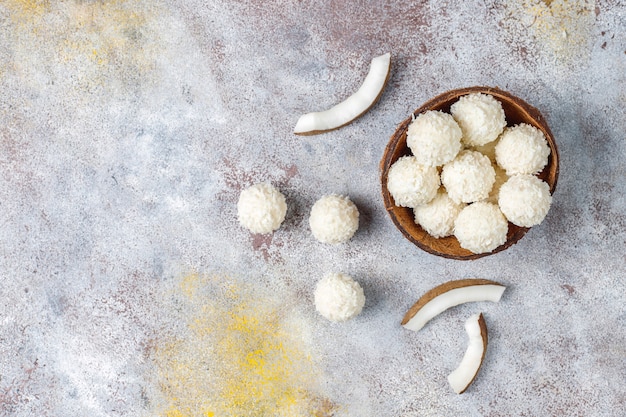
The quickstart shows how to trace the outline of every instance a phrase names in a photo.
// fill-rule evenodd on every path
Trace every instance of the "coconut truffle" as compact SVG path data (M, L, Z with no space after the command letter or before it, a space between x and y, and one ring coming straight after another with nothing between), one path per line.
M398 159L390 168L388 173L387 186L390 193L394 199L396 205L413 208L431 201L435 196L440 185L440 180L438 172L435 167L421 165L414 156L405 156Z
M359 221L359 211L353 202L346 196L333 194L324 196L317 201L312 207L309 219L309 224L314 237L321 242L332 244L342 243L350 239L358 229Z
M415 222L419 225L430 235L436 238L440 238L452 235L454 228L454 221L464 206L464 204L455 203L442 188L440 189L434 199L428 203L414 208L414 214Z
M462 132L457 123L451 115L440 111L427 111L418 115L410 124L407 131L407 146L409 147L419 163L426 166L440 166L454 159L461 149L461 140Z
M270 184L266 183L260 183L251 186L241 192L237 205L238 219L241 225L253 233L267 234L272 232L279 228L285 218L287 207L283 194Z
M473 93L461 97L459 100L452 105L450 110L452 115L460 127L463 133L462 142L471 146L481 146L493 141L502 133L506 125L505 113L500 102L490 95L479 93Z
M552 199L548 184L536 177L531 175L515 175L503 184L500 190L498 202L502 212L510 222L518 226L525 227L532 227L542 222L547 214L551 205Z
M454 160L443 167L441 177L441 181L445 187L451 199L458 203L470 203L482 200L487 198L495 181L495 171L488 157L476 151L466 150L460 153Z
M340 322L348 320L356 316L361 312L365 302L365 297L362 287L355 281L350 276L338 273L331 273L325 275L317 284L314 295L316 310L323 316L329 320L335 322Z
M501 136L496 147L496 161L506 172L510 176L517 174L535 174L542 170L547 164L550 153L550 148L542 131L535 127L528 124L523 123L506 129Z
M477 202L466 207L460 212L455 221L454 234L462 247L476 254L490 252L506 242L508 227L508 222L496 204L484 202Z

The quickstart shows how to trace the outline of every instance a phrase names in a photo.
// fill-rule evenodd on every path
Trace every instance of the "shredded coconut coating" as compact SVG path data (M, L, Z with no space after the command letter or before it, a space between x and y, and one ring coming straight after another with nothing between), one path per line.
M356 316L361 312L365 302L365 297L362 287L355 281L350 276L338 273L331 273L325 275L317 284L314 295L316 310L323 316L329 320L335 322L340 322L348 320Z
M450 163L444 165L441 176L441 181L445 187L451 199L458 203L470 203L486 199L489 195L495 181L495 171L488 157L476 151L464 150Z
M454 230L454 221L465 205L454 202L447 194L444 189L440 189L434 199L428 203L414 208L414 214L415 222L421 226L428 234L436 238L440 238L452 235Z
M543 221L549 210L552 200L549 189L549 185L535 176L525 174L523 175L516 175L512 177L501 186L498 202L503 213L510 222L518 226L525 227L531 227L537 225Z
M479 146L484 145L497 139L506 126L506 120L504 111L500 102L490 95L479 93L473 93L460 97L459 100L452 105L450 110L452 115L460 127L463 133L462 142L471 146Z
M539 172L547 165L550 152L550 148L542 131L535 127L528 124L523 123L506 129L501 136L496 147L496 158L498 165L502 167L507 173L510 176L517 174L535 174Z
M506 242L508 227L508 222L496 204L484 202L477 202L464 208L458 216L455 222L454 234L462 247L476 254L490 252Z
M440 178L436 167L421 165L414 156L405 156L398 159L390 168L388 175L387 187L397 206L409 207L413 208L431 201L435 196L440 185Z
M495 181L493 185L492 189L489 195L485 201L495 204L498 204L499 193L501 186L510 178L503 169L496 165L492 165L494 169L495 175Z
M359 212L355 204L346 196L332 194L321 197L312 207L309 219L309 224L314 237L322 243L336 244L348 241L354 235L358 228L359 224Z
M287 207L284 195L269 183L260 183L251 186L241 192L237 205L238 219L241 225L249 230L253 233L266 234L273 232L280 227L285 218Z
M410 124L407 131L407 146L409 147L419 163L426 166L440 166L454 159L461 149L461 142L462 132L460 127L451 115L440 111L427 111L418 115Z
M488 157L494 164L496 163L495 148L498 142L498 140L494 140L484 145L476 146L468 146L468 149L480 152L481 153Z

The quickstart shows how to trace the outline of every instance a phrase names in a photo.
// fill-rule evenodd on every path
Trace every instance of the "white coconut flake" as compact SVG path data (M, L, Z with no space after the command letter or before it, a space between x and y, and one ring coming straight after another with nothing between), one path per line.
M457 368L448 375L448 381L450 385L457 394L463 393L472 382L476 376L481 366L486 347L481 330L480 322L481 320L481 313L470 316L465 323L465 329L469 339L467 348L463 357Z
M528 124L523 123L506 129L501 136L496 147L496 160L499 166L503 168L509 176L517 174L535 174L539 172L547 165L550 152L550 148L542 131L535 127Z
M369 71L360 88L352 95L342 102L325 111L308 113L301 116L298 120L293 132L297 134L325 131L335 129L351 122L367 111L374 103L380 95L387 81L389 74L391 57L389 52L372 59Z
M547 214L551 205L552 199L548 184L536 177L531 175L515 175L505 182L500 189L498 203L502 212L511 223L521 227L532 227L542 222Z
M462 247L472 252L477 254L490 252L506 242L508 227L508 222L496 204L484 202L477 202L464 208L458 216L455 222L454 234Z
M427 166L420 164L414 156L405 156L398 159L389 169L388 176L387 187L397 206L411 207L412 208L429 202L434 198L440 185L440 180L438 172L435 167Z
M440 166L454 159L461 149L461 142L462 132L460 127L451 115L440 111L427 111L418 115L410 124L407 131L407 145L411 150L413 154L421 165L432 166Z

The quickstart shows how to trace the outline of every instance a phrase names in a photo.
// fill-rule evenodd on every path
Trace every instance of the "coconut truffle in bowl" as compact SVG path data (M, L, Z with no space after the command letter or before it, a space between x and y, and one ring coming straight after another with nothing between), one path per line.
M489 195L495 181L495 172L493 167L489 158L479 152L470 150L464 150L454 160L443 167L441 176L441 180L452 200L458 203L470 203L486 199Z
M466 207L460 212L455 222L454 234L462 247L476 254L485 253L490 252L506 242L508 227L508 222L500 210L497 205L485 202L477 202Z
M440 185L440 179L437 168L420 164L414 156L404 156L397 160L391 167L389 171L387 186L397 205L405 207L415 207L427 203L434 198Z
M413 149L408 146L409 136L408 129L421 115L431 111L449 113L456 103L455 114L463 113L460 101L482 103L492 100L474 93L492 97L501 104L507 126L527 124L539 130L544 136L550 149L546 165L534 174L549 185L550 193L554 192L559 174L558 150L553 136L545 120L538 110L520 98L498 88L477 86L447 91L425 102L400 123L390 138L380 163L382 192L384 205L393 223L405 237L420 248L432 254L452 259L469 260L497 253L511 247L524 236L528 229L507 221L497 205L501 185L509 178L503 167L506 163L496 158L496 150L504 133L495 139L482 145L476 145L492 138L496 134L491 132L491 137L482 139L462 141L467 151L476 151L491 162L491 169L481 162L480 166L485 165L484 173L491 171L493 175L493 183L488 193L490 174L474 176L479 179L480 187L473 182L470 188L481 191L465 201L474 200L465 210L472 206L488 201L491 206L508 227L503 243L489 251L479 247L473 251L468 249L468 244L461 245L456 235L462 237L463 232L462 222L457 218L456 222L459 226L455 235L437 238L427 232L415 215L420 206L410 207L398 205L389 191L389 174L391 166L401 158L419 152L418 148ZM450 198L461 203L461 186L455 196L455 183L461 183L458 175L450 175L451 179L441 181ZM490 120L496 120L499 112L497 104L491 110ZM464 113L471 114L478 112L480 104ZM440 171L445 171L448 163L437 167ZM497 133L498 129L497 124L495 128L485 129ZM467 95L476 98L464 99Z
M434 199L428 203L414 208L415 222L421 226L429 235L435 238L440 238L449 236L453 234L455 220L465 205L463 204L454 202L447 194L444 189L440 189Z
M322 243L336 244L348 241L354 234L357 230L359 225L359 212L355 204L346 196L332 194L321 197L312 207L309 219L309 224L314 237Z
M440 166L454 159L461 149L461 142L462 132L456 121L450 114L439 111L427 111L418 115L411 123L408 127L406 141L407 146L410 148L418 163L422 165L435 167Z
M259 183L249 187L241 192L237 205L238 219L241 225L249 230L253 233L266 234L270 233L278 229L284 220L287 209L285 198L282 193L269 183Z
M481 146L493 141L500 135L507 124L502 104L491 95L479 93L473 93L461 97L451 106L450 110L452 115L459 125L463 133L462 142L470 146Z
M535 127L524 123L505 129L499 140L495 150L496 154L496 160L499 166L503 168L509 176L517 174L535 174L539 172L547 165L550 152L550 148L546 139L542 131Z
M539 224L543 221L549 210L552 199L549 188L547 183L532 175L515 175L507 180L500 188L498 199L499 206L506 218L512 223L518 226L525 227L531 227Z

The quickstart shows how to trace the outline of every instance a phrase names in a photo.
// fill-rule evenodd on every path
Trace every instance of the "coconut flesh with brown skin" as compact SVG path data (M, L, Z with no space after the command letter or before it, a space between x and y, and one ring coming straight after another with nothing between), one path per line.
M429 321L436 316L446 310L457 305L469 302L490 301L495 302L499 301L506 287L494 281L483 279L464 279L462 280L450 281L440 285L432 289L426 293L408 310L403 319L401 324L409 330L418 331Z
M317 134L333 130L348 124L362 115L373 106L380 96L388 80L390 71L390 52L372 59L369 72L358 90L345 100L329 109L324 111L307 113L300 117L294 129L294 134L305 135L310 135Z
M488 334L486 324L482 312L469 317L465 323L465 329L469 339L467 348L463 357L459 365L447 378L450 385L457 394L463 393L471 384L475 379L483 362L487 348L488 338Z

